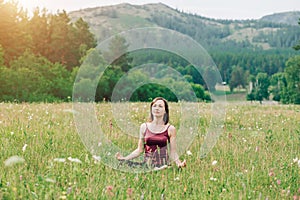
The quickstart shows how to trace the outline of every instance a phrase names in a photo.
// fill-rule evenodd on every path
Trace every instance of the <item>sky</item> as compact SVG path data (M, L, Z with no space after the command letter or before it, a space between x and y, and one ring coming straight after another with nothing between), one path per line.
M96 7L100 6L113 5L121 3L128 3L136 5L140 5L150 3L163 3L171 7L188 13L197 14L204 17L219 19L258 19L266 15L282 12L291 11L300 11L300 0L157 0L159 1L151 0L17 0L23 8L26 8L30 13L35 7L46 8L50 12L55 12L58 10L66 10L67 12L92 7Z

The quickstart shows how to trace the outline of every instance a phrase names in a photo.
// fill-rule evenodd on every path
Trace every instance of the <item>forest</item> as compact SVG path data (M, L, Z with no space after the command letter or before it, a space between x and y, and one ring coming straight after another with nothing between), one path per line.
M192 37L196 40L204 42L204 46L208 49L219 70L223 80L219 80L209 83L205 83L195 67L182 58L168 52L148 50L127 53L117 59L106 68L99 81L94 100L98 102L111 100L113 90L120 78L140 63L154 62L161 63L161 73L169 67L181 73L185 80L175 81L170 78L162 79L160 84L147 84L135 90L130 99L132 101L146 101L156 96L164 96L171 101L180 101L170 89L164 86L168 82L173 81L174 87L183 96L189 96L183 83L187 81L191 86L199 101L212 101L207 88L215 88L217 83L226 82L232 93L238 88L243 88L248 90L247 100L255 100L260 101L267 99L278 101L282 103L300 104L300 58L299 54L300 44L294 42L299 40L299 27L269 23L260 23L259 26L286 27L289 31L282 31L275 35L261 34L252 39L257 42L266 41L273 47L268 50L263 50L258 46L245 42L226 41L221 43L219 39L229 34L229 28L207 30L206 25L198 23L197 27L206 29L205 34L200 34L186 23L176 18L167 18L158 14L149 20L158 24L162 27L178 31ZM90 70L97 76L99 66L102 62L103 57L121 50L126 53L127 43L125 39L117 36L110 45L109 52L97 52L97 37L92 32L88 23L82 18L73 20L66 11L59 11L55 14L48 13L46 9L36 9L31 17L17 3L0 1L0 101L9 102L51 102L72 101L73 86L87 91L91 82L88 77L82 79L74 86L74 82L78 71L87 58L95 53L97 63L91 63ZM136 71L134 75L135 80L146 80L150 75ZM133 55L139 54L140 60L132 60ZM203 73L210 73L210 66L206 66ZM198 22L196 16L191 16L192 23ZM230 21L223 21L222 24L230 23Z

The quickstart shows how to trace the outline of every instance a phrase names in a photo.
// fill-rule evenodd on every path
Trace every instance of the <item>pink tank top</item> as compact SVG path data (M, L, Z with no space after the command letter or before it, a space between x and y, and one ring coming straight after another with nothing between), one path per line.
M169 125L166 130L160 133L154 133L150 131L146 124L146 130L144 136L145 161L148 164L155 167L159 167L163 165L168 165L169 161L168 150L168 143L170 142L170 138L168 134Z

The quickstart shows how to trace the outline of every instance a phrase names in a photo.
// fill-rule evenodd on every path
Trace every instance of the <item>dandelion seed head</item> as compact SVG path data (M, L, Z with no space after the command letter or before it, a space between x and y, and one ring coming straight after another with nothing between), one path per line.
M54 158L53 162L54 161L55 162L59 162L63 163L67 160L64 158Z
M4 165L7 167L8 167L12 166L16 164L25 162L24 158L20 157L15 155L15 156L10 157L4 161Z
M212 163L213 167L214 166L217 164L217 160L214 160Z
M68 160L71 162L78 163L82 163L82 161L77 158L68 157Z
M28 145L26 144L24 144L23 148L22 146L22 150L24 153Z

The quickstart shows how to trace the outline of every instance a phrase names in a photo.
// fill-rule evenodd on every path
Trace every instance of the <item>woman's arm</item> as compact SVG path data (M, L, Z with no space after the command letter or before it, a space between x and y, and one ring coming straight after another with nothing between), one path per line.
M144 148L144 133L146 129L146 125L144 124L142 124L140 128L139 139L137 148L132 152L128 155L127 156L123 156L118 152L117 151L116 158L119 160L129 160L133 159L137 157L143 152Z
M186 161L185 159L182 163L180 160L176 150L176 130L174 126L170 126L168 130L169 130L170 144L170 156L171 160L173 160L179 168L187 166L186 165Z

